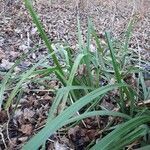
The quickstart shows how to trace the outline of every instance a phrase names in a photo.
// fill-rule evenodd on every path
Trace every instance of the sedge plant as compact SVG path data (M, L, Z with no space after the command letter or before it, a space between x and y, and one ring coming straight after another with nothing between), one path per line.
M50 136L63 127L73 125L78 123L86 118L94 116L112 116L113 118L118 117L122 118L122 123L114 127L112 122L103 132L107 131L104 136L94 144L93 142L89 148L90 150L105 150L116 149L114 150L125 149L129 145L136 141L144 148L149 148L147 136L150 132L148 123L150 122L149 114L150 114L149 108L145 105L138 105L142 97L144 97L143 101L147 98L148 90L144 83L144 79L140 75L140 80L144 92L144 96L140 96L136 88L126 82L125 79L129 74L142 73L142 70L136 67L128 66L129 62L133 61L131 56L128 60L126 56L130 53L128 50L128 45L131 34L133 23L132 21L129 23L125 41L119 49L121 51L119 54L117 49L114 47L114 42L107 31L105 35L106 41L106 45L103 46L95 30L91 20L89 19L88 23L87 42L83 41L81 28L80 27L80 19L77 18L78 35L79 43L79 50L77 54L72 54L72 50L68 47L65 48L58 44L55 51L53 48L52 43L48 38L37 15L34 10L31 1L27 0L24 0L26 6L34 22L37 27L42 39L47 47L49 54L37 63L26 72L21 75L21 79L17 82L10 94L9 98L6 100L5 109L8 109L14 101L16 95L18 95L17 103L18 103L23 91L20 89L25 82L37 82L41 84L40 80L44 81L46 79L50 78L50 75L54 75L57 80L61 83L61 88L57 89L53 89L56 94L52 105L50 108L48 117L45 126L26 143L22 148L24 150L35 150L45 143ZM101 108L101 103L107 94L115 90L117 90L118 95L114 99L116 102L117 111L105 109ZM6 88L7 83L9 83L10 74L14 68L12 68L2 83L0 94L3 95ZM48 57L51 57L54 63L54 66L45 66L45 68L41 70L37 69L38 66L43 65L43 62L46 62ZM95 45L95 52L92 52L90 46L94 39ZM33 79L37 74L43 75L43 79ZM82 73L78 74L80 66L84 66ZM60 61L58 55L62 57ZM100 83L105 80L104 84ZM61 62L61 61L63 61L63 67ZM1 98L1 105L3 102ZM119 56L122 52L123 55ZM113 83L109 82L113 80Z

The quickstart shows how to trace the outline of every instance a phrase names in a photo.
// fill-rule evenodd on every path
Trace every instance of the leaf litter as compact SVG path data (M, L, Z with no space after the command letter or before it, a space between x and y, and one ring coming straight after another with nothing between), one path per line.
M3 73L5 74L12 66L15 60L35 46L37 42L41 47L38 51L28 56L26 60L21 63L15 71L18 73L27 69L47 54L46 49L41 40L37 32L37 28L33 25L25 7L21 1L6 0L0 2L1 6L0 26L1 30L0 37L0 83L3 78ZM30 83L25 86L27 90L21 97L20 102L16 109L14 105L7 113L3 110L0 111L0 123L2 127L1 132L2 138L0 141L0 145L1 149L21 149L22 145L33 135L45 125L46 119L48 116L48 111L55 96L53 92L44 91L45 87L39 88L35 83ZM82 20L81 24L83 32L83 36L85 37L87 24L87 17L91 16L98 32L99 36L102 37L105 30L110 30L116 39L121 38L128 21L131 17L130 15L133 9L132 6L132 2L126 5L122 0L115 3L114 2L108 3L108 1L104 1L100 2L96 1L92 4L88 1L83 8L79 4L78 8L80 11L80 16ZM77 42L76 29L77 23L76 19L77 15L76 7L73 2L63 1L65 2L57 1L57 3L53 2L51 6L47 5L40 1L36 1L35 5L47 33L48 33L49 37L53 43L66 42L75 49ZM91 118L88 118L84 120L86 127L81 123L69 129L67 135L63 132L60 136L61 131L55 134L54 137L50 137L46 144L48 149L64 150L69 149L83 150L92 141L102 137L103 131L109 122L111 122L111 118L107 117L95 117ZM143 8L145 12L140 11L135 5L135 11L136 23L130 45L138 54L137 49L140 51L140 55L146 60L148 60L150 55L149 30L150 32L150 14L149 7L147 8L148 3L146 3ZM102 102L100 107L110 110L116 108L116 105L107 97ZM59 87L58 83L52 80L47 83L55 89ZM82 69L78 71L82 76L85 67L81 66ZM5 94L5 98L9 96L9 92ZM118 119L114 124L119 122L122 120ZM33 89L40 89L37 92ZM131 76L128 80L133 78Z

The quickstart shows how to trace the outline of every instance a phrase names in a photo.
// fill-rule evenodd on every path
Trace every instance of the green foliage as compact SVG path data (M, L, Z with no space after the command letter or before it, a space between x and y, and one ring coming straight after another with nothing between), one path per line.
M98 141L91 149L92 150L98 149L105 150L115 149L116 150L123 149L130 144L139 139L149 134L149 129L148 124L150 121L148 107L140 108L136 105L141 97L139 95L139 88L137 92L131 85L128 85L125 81L125 77L136 72L141 74L139 78L142 87L143 93L142 97L146 100L148 96L148 90L145 85L143 75L142 77L142 70L131 65L131 60L133 63L133 57L128 58L126 57L129 53L128 48L129 39L130 39L133 22L130 22L126 33L125 43L119 47L119 52L110 36L110 34L106 31L106 45L102 45L94 28L90 19L88 21L88 30L86 44L82 37L82 33L79 18L77 18L79 51L77 55L72 55L70 48L57 45L53 51L52 43L49 40L36 14L30 1L28 0L24 0L26 6L34 22L37 27L42 39L47 47L49 52L49 55L42 59L32 67L24 73L20 75L20 77L17 81L5 105L5 109L9 108L18 94L17 105L22 94L22 85L27 82L37 82L43 85L43 81L49 79L51 74L55 76L55 77L62 85L60 89L47 89L55 91L56 96L50 109L45 127L34 136L23 146L22 150L37 150L54 132L59 131L59 129L65 126L69 126L73 123L77 123L85 118L95 116L112 116L113 118L118 117L122 118L122 122L115 127L111 124L107 127L109 132ZM118 108L118 112L105 109L104 111L101 105L101 101L107 94L115 90L119 91L119 94L115 100ZM8 86L14 67L18 65L23 58L21 58L10 70L6 75L5 79L2 82L0 90L0 103L2 106L4 93ZM52 57L55 66L45 66L43 70L38 70L37 67L44 64L47 60L48 57ZM90 45L94 39L95 45L95 52L92 52ZM83 71L84 72L78 73L80 66L84 66ZM37 75L42 75L43 79L33 78ZM57 55L61 56L61 60L59 60ZM61 65L61 61L64 63L63 68ZM150 146L144 145L145 149ZM106 84L102 84L103 80ZM146 140L145 143L149 143Z
M145 134L144 131L147 130L143 127L141 125L150 121L150 120L149 116L140 116L142 117L137 117L130 120L126 122L119 127L117 128L106 136L101 140L94 146L90 149L92 150L99 149L97 148L101 147L101 150L108 150L112 148L115 149L120 149L124 147Z
M36 48L35 48L31 50L27 53L22 55L22 57L18 60L17 60L10 70L6 73L1 85L0 92L0 109L1 109L3 101L3 98L5 91L11 82L10 81L11 76L14 69L18 64L20 64L21 61L25 58L32 52L36 50ZM10 101L6 103L11 103L13 97L9 100Z
M81 98L77 101L62 112L56 117L52 119L52 117L49 117L47 121L46 126L35 136L22 148L26 150L30 148L31 149L36 149L50 136L56 131L60 128L66 125L66 121L71 117L79 110L99 96L118 87L122 86L124 85L110 85L108 86L102 87L97 89L93 91L87 95ZM56 96L57 99L54 100L54 102L58 100L59 98L62 99L64 94L66 94L68 90L67 86L64 90L62 87L61 92L58 92L58 97Z

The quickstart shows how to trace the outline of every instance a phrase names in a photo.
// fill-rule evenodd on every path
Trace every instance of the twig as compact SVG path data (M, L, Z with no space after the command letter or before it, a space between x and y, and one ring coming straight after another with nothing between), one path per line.
M9 136L9 128L8 130L9 126L10 118L9 109L7 109L7 113L8 119L6 126L6 129L7 137L10 143L14 146L16 146L11 140Z
M8 149L5 141L4 136L2 132L2 126L0 129L0 135L2 139L3 143L5 147L5 149Z

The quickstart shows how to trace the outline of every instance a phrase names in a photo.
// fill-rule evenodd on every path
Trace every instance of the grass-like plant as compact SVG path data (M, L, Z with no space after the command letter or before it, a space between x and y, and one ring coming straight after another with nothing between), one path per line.
M128 58L127 57L131 52L128 51L128 45L131 33L133 22L130 22L126 33L125 43L120 45L119 50L114 46L115 44L107 31L105 35L107 45L102 45L89 18L88 24L87 43L83 42L79 18L78 19L78 28L79 50L77 54L72 54L71 48L62 48L62 46L56 46L57 51L54 51L52 44L45 33L41 23L36 14L30 1L28 0L24 0L26 6L34 22L37 27L42 39L47 47L49 54L32 67L32 68L21 75L19 80L11 92L9 97L6 102L5 109L8 109L11 105L15 97L21 90L22 84L29 81L35 82L39 79L34 80L34 76L38 74L43 75L43 80L53 73L62 86L59 90L55 90L56 96L50 109L45 127L34 136L23 146L22 150L36 150L47 141L47 139L62 127L71 125L73 123L78 122L88 117L97 116L110 116L122 118L122 123L115 126L108 127L108 131L106 136L102 137L96 144L91 146L90 150L107 150L114 149L116 150L123 149L127 146L135 141L139 141L140 144L149 148L146 137L149 133L149 128L148 123L150 122L149 109L144 104L144 100L148 99L148 90L144 84L144 81L141 70L131 65L132 57ZM96 106L101 104L103 97L113 90L118 90L120 94L116 96L116 100L118 111L103 110L102 108ZM128 74L133 74L136 72L141 74L139 83L142 84L142 89L144 94L139 93L139 90L125 82L125 77L128 77ZM10 75L14 68L19 63L18 61L15 65L7 74L1 85L0 96L2 97L7 86L8 88ZM41 70L35 70L38 66L43 64L48 57L52 57L55 66L48 66ZM95 40L95 46L96 44L95 52L90 51L91 40ZM80 66L84 67L82 73L78 73ZM143 105L138 105L142 97ZM0 99L0 104L2 105L4 99ZM101 84L101 81L105 81L105 85ZM61 61L63 61L64 66L61 66ZM61 58L61 60L58 59L58 53ZM114 83L109 82L114 80Z

